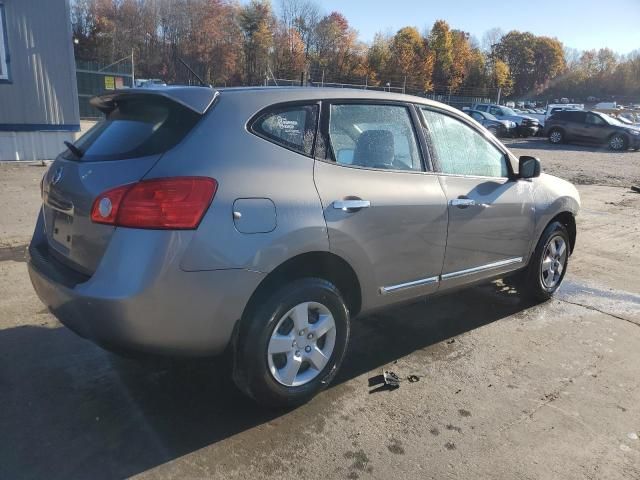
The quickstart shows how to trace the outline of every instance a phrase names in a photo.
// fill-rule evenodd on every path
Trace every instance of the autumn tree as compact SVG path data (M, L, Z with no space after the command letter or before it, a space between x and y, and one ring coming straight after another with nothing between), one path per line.
M367 51L367 61L373 77L370 81L371 84L378 86L382 76L383 76L387 73L391 58L391 39L387 36L379 32L374 35L373 41Z
M425 41L415 27L404 27L397 32L391 41L389 51L390 55L387 61L387 70L385 73L388 78L396 80L396 83L404 82L404 76L408 79L410 86L420 91L426 91L432 89L433 57Z
M499 59L495 59L492 64L491 77L493 86L502 90L504 96L509 96L513 90L513 81L509 67L505 62Z
M452 30L451 34L452 40L452 60L450 74L449 87L454 91L462 85L471 68L471 63L474 53L469 40L469 34L459 30Z
M452 69L454 57L453 46L453 37L448 23L443 20L437 20L434 24L431 30L428 41L429 48L433 55L434 64L433 71L433 82L436 87L446 87L450 86L453 74Z
M320 69L326 70L328 76L335 79L348 79L350 63L357 37L356 32L350 26L346 18L341 14L337 12L333 12L325 16L319 21L315 31L315 58L316 66Z
M565 71L566 67L563 46L561 42L554 38L544 37L538 37L535 39L534 52L534 60L533 83L536 92L540 92L548 87L550 81Z
M269 0L252 0L249 4L241 8L239 15L239 24L244 37L245 75L245 81L250 85L259 84L270 69L269 60L269 55L270 51L273 47L274 37L274 17Z
M320 8L317 3L312 0L280 0L280 20L283 25L285 32L290 32L289 40L291 43L298 42L302 42L305 58L308 59L315 40L314 36L316 32L316 28L321 17Z

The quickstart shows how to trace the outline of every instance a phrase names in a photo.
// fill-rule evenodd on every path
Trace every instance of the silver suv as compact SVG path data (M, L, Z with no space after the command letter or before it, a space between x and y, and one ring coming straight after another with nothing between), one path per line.
M195 87L119 90L91 100L106 117L55 160L42 180L43 203L29 250L29 273L38 296L65 326L109 349L198 356L232 353L234 382L245 392L265 405L294 405L306 401L332 381L344 357L352 319L383 307L516 273L523 293L542 300L550 297L560 285L576 240L575 216L579 208L579 194L571 184L540 172L539 160L529 156L517 159L475 120L447 106L416 97L379 92L314 88L268 88L214 89Z

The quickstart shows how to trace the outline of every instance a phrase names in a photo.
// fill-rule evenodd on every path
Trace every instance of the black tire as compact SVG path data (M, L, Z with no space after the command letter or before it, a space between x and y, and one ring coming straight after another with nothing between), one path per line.
M293 282L277 290L251 312L247 312L247 318L243 318L236 343L234 359L233 379L239 389L262 405L270 407L292 407L300 405L308 401L326 387L334 378L344 358L348 342L350 330L349 312L345 302L337 288L330 282L317 278L304 278ZM287 312L297 305L305 302L318 302L325 306L333 316L336 331L334 347L328 362L316 377L301 386L286 386L276 380L270 370L268 360L268 347L271 336L278 323Z
M530 259L527 267L519 276L518 288L522 296L535 301L545 301L551 298L560 286L563 280L567 270L570 253L570 241L568 232L565 226L561 223L556 221L549 224L545 229L541 236L534 252ZM566 254L562 263L562 271L556 283L552 286L546 285L543 279L543 259L551 240L561 237L564 242L566 249Z
M555 128L554 128L549 131L548 136L549 142L553 144L559 144L563 143L565 139L564 137L564 133L561 129Z
M626 135L618 133L611 136L608 143L610 149L614 151L623 151L627 150L629 145L629 141Z

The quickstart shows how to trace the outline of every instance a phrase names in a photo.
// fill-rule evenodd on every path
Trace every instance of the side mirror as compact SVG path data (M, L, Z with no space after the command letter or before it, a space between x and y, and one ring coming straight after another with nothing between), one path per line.
M519 159L519 178L525 178L523 179L539 177L541 172L541 165L539 159L535 157L529 156L520 156Z

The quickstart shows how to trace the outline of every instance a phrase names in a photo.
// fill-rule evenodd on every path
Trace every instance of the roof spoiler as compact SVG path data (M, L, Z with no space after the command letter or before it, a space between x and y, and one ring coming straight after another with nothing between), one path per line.
M128 88L110 92L106 92L91 99L90 104L104 113L110 113L116 106L118 101L125 98L142 97L161 97L179 104L201 115L205 113L219 95L219 91L207 87L179 86L172 86L170 87L146 88Z

